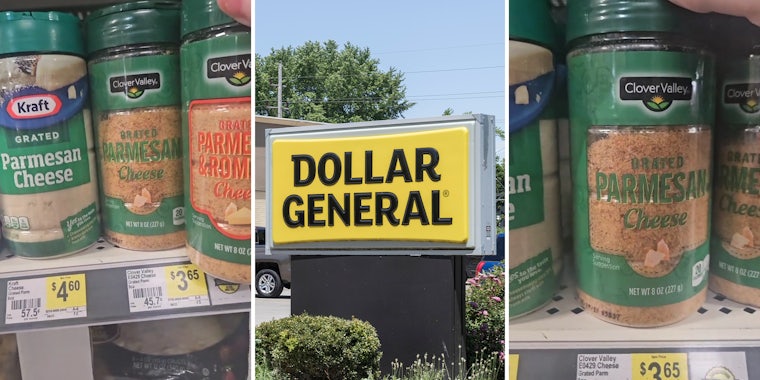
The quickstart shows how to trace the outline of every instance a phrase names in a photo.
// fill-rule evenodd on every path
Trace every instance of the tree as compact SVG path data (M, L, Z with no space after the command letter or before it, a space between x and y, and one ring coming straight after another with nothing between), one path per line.
M341 50L334 40L323 43L309 41L302 46L273 49L265 58L256 53L256 114L277 116L278 63L282 63L282 84L283 117L323 122L338 123L403 118L403 113L415 104L406 100L403 74L391 67L386 73L378 68L379 60L372 58L369 50L346 43Z

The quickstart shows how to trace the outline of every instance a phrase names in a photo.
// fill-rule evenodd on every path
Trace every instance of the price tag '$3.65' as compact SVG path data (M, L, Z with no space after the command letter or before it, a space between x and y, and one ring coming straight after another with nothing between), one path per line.
M669 353L665 354L632 354L632 380L688 380L687 353Z

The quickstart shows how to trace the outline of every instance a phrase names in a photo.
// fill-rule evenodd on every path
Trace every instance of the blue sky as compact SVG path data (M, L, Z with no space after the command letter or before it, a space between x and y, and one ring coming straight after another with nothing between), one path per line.
M349 1L327 0L317 1L259 0L254 3L255 53L266 56L273 49L290 46L296 47L307 41L320 41L335 40L341 45L347 42L369 49L373 57L379 60L383 70L393 67L404 73L407 99L416 103L403 117L410 118L439 116L449 107L457 114L469 112L495 115L497 127L505 128L505 9L503 0L476 0L467 2L459 0L423 0ZM504 148L498 147L497 152L502 153Z

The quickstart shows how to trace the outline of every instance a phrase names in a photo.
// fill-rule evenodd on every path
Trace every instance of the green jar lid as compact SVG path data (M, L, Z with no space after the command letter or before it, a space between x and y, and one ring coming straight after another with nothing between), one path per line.
M59 12L18 12L6 11L0 13L0 55L27 53L66 53L80 56L84 56L84 45L80 21L74 14Z
M228 24L235 24L237 22L221 10L217 4L217 0L182 0L182 32L181 34L183 38L191 33L213 27Z
M85 20L85 24L88 55L100 50L119 46L154 43L172 43L179 44L180 3L175 1L162 1L144 0L124 4L120 4L99 9L91 13Z
M534 0L511 0L509 3L509 38L517 40L535 42L554 51L558 45L555 32L555 26L552 20L548 4L546 1Z
M597 34L619 32L676 32L683 29L690 12L671 3L667 0L574 0L568 2L567 40L571 41L578 38Z

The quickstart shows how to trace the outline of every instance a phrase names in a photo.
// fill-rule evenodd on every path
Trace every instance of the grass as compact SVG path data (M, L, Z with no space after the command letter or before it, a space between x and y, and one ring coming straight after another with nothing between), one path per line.
M424 355L418 356L414 362L407 366L397 360L392 363L391 373L384 376L379 379L369 378L363 380L495 380L504 378L504 363L497 353L477 355L476 361L468 369L463 356L459 361L458 367L454 362L448 362L442 357ZM262 363L257 363L255 371L255 380L287 380L287 377L277 377L272 374L272 370Z

